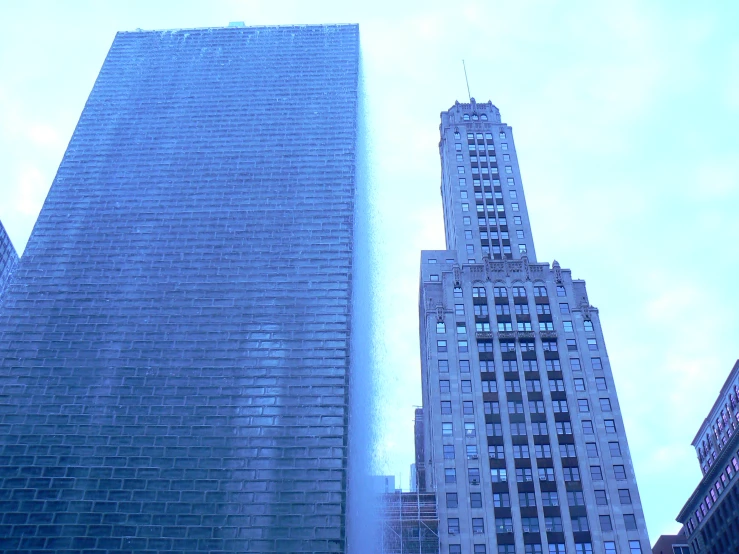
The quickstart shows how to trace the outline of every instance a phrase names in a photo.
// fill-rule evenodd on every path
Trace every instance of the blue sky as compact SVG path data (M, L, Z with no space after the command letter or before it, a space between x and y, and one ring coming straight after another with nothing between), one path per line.
M690 443L739 353L736 342L739 331L736 246L739 235L739 134L739 4L733 2L692 3L676 1L480 1L328 2L172 1L1 2L0 6L0 216L19 251L23 249L75 125L116 30L221 26L236 20L250 25L337 22L360 22L371 149L378 314L383 313L378 331L381 406L377 471L396 474L406 486L412 455L412 408L420 403L417 307L419 250L444 248L439 186L438 113L467 96L460 59L466 59L472 93L479 101L492 100L513 127L539 260L559 262L587 281L591 303L599 308L652 540L677 528L674 518L701 475Z

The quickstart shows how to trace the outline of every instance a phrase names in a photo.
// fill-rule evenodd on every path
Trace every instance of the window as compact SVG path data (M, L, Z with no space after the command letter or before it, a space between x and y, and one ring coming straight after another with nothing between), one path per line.
M542 497L542 506L559 506L558 500L558 496L556 491L542 491L541 495Z
M565 333L566 332L574 332L573 325L572 321L563 321L563 325Z
M470 507L473 508L481 508L482 506L482 498L481 493L473 492L471 493L470 494Z
M469 373L470 371L470 365L469 360L460 360L459 362L460 368L460 372L463 373ZM463 385L464 387L464 382ZM471 388L470 391L471 393Z
M585 532L589 531L588 521L586 516L580 516L578 517L572 517L572 523L573 531L578 532Z
M556 433L559 435L567 435L572 434L572 429L570 421L559 421L555 423Z
M449 554L462 554L461 545L450 544L449 547Z
M521 392L521 381L510 379L506 379L506 392ZM522 413L524 412L520 412L518 413Z
M614 434L618 431L616 431L615 420L609 419L604 420L604 421L606 432L610 434Z
M629 489L618 489L620 503L624 505L631 505L632 501Z
M595 490L594 493L595 493L596 505L608 505L607 497L606 492L605 490Z
M535 452L536 458L544 459L545 458L551 458L551 446L548 444L535 444Z
M468 240L472 240L473 238L472 231L470 230L465 230L464 235L465 233L465 239ZM466 194L468 194L462 190L463 194L462 198L467 198Z
M445 468L445 483L456 483L456 470L453 468Z
M613 466L615 478L618 480L626 480L626 476L625 467L624 465L615 465Z
M476 436L475 424L470 422L466 422L464 425L465 432L465 436L468 437L472 437Z
M577 351L577 344L575 339L566 339L566 342L568 351Z
M540 392L541 390L541 384L540 380L536 379L532 379L530 380L526 380L526 388L527 392Z
M437 352L447 352L447 341L445 340L437 340Z
M542 315L547 315L551 314L551 309L549 305L550 304L537 304L536 306L536 310L537 314Z
M463 315L465 314L464 309L464 305L462 304L455 304L455 315Z
M567 482L579 482L580 478L579 467L564 467L563 470L564 480Z
M609 398L601 398L599 399L601 410L605 412L611 412L612 410L611 402Z
M471 225L471 218L468 216L464 216L463 219L463 223L466 227L467 226Z
M554 469L550 467L539 467L538 470L538 476L540 481L548 481L552 482L555 481L554 473Z
M486 423L486 430L487 436L503 436L502 429L502 423Z
M552 403L553 407L553 411L556 413L568 413L567 401L565 400L554 400Z
M499 298L507 298L507 289L504 287L494 287L494 297Z
M570 310L569 305L568 303L559 303L560 311L563 314L570 314Z
M430 277L430 281L434 282L438 282L440 280L438 274L431 274Z
M529 304L516 304L515 307L515 313L518 315L526 315L530 314Z
M605 541L604 544L605 554L617 554L616 547L616 545L614 541Z
M600 465L596 465L594 466L590 466L591 477L593 481L602 481L603 479L602 469Z
M465 353L469 351L468 342L467 340L459 340L458 343L458 351L461 353Z
M593 425L592 420L583 420L582 423L583 433L586 434L590 434L590 435L594 434L594 429Z
M516 230L516 237L519 239L523 239L524 237L524 231L522 230ZM540 286L539 288L541 288Z
M613 442L609 442L609 450L612 457L618 457L622 455L621 452L620 445L621 444L617 441Z
M465 172L464 166L459 166L457 167L458 171L458 174L464 174Z
M484 404L484 413L489 415L496 414L500 414L499 401L485 401Z
M438 333L445 333L446 331L444 322L437 322L436 327L437 334Z
M636 540L637 541L629 541L630 554L642 554L642 551L640 541Z
M549 385L550 391L554 392L555 391L562 392L565 390L564 383L563 379L549 379ZM547 367L548 370L553 370L551 367Z
M447 507L450 508L457 508L458 506L458 497L457 493L446 493L446 499Z
M596 370L601 370L603 369L602 362L601 358L597 357L595 358L591 358L591 364L593 369Z
M568 503L569 506L584 506L584 496L582 491L567 491Z
M474 415L474 412L473 401L463 401L463 415Z
M544 340L546 341L542 341L542 346L544 351L550 351L554 352L558 351L557 345L557 341L552 341Z
M581 413L586 413L590 411L588 399L578 399L578 411Z
M472 292L473 290L473 295L471 295L475 298L485 298L486 296L486 291L485 287L473 287Z
M598 452L597 444L594 442L586 442L586 452L588 457L593 458L598 458L599 455Z
M623 515L625 527L627 531L632 530L637 530L637 525L636 521L635 516L634 514L625 514Z
M516 351L515 346L515 342L513 341L500 341L500 344L501 352L514 352Z
M535 507L536 505L535 492L519 492L519 502L520 506L525 507Z
M593 550L592 545L591 543L576 543L576 551L575 549L576 554L593 554Z
M510 424L511 434L513 436L526 436L527 432L526 424L523 422L519 422L517 423L515 422Z
M549 554L566 554L565 545L564 543L549 543Z
M449 371L449 369L448 360L441 360L441 358L438 362L439 372L441 373L445 373Z
M521 521L523 532L528 533L530 532L537 533L539 532L539 522L538 517L522 517Z
M594 330L592 321L588 320L585 320L584 323L584 330L587 332L593 332Z
M530 482L533 480L532 476L532 472L531 468L516 468L516 482Z
M537 297L547 297L547 290L545 286L534 286L534 296ZM519 238L523 238L523 231L520 231L521 234ZM517 233L519 232L518 230Z
M494 493L493 495L494 507L510 507L510 498L509 493Z
M473 533L476 534L480 534L484 533L484 522L483 518L472 518L472 525Z
M514 216L514 224L517 225L522 225L522 221L521 216Z
M496 315L510 315L510 306L507 304L497 304L495 305Z
M469 203L462 203L462 212L469 212Z
M559 297L564 297L566 296L566 292L565 287L560 285L556 287L557 295Z
M512 292L514 297L523 298L527 297L526 296L526 292L525 287L521 286L515 286L513 287L512 288Z
M599 517L601 529L604 532L608 532L613 531L613 528L611 519L609 515L600 515Z
M452 423L450 422L446 423L442 423L442 435L446 435L447 436L452 435L453 432Z
M514 190L509 190L509 197L512 199L516 199L517 197L517 192Z
M493 380L486 380L482 381L482 392L485 393L492 393L497 392L497 381Z
M516 372L517 370L517 361L515 360L503 360L503 371L506 372ZM511 350L514 351L516 350Z
M532 413L545 413L544 404L543 400L529 400L529 411Z
M452 401L441 401L441 414L444 415L449 415L452 413L451 402Z
M560 444L560 457L576 457L576 450L574 444Z
M450 535L455 535L459 534L460 530L459 525L459 519L457 518L449 518L448 521L448 531Z
M529 458L529 449L528 445L513 445L514 458L519 459Z
M508 174L512 174L512 166L505 166L505 173Z
M607 385L606 381L604 377L596 377L595 379L596 383L596 387L598 391L603 391L607 390Z
M563 530L561 516L553 516L551 517L545 517L545 527L547 532L562 532Z
M507 480L506 469L498 468L492 468L491 471L491 482L506 482Z
M499 544L498 547L498 554L515 554L515 546L512 544Z
M594 338L589 338L587 339L588 349L592 351L598 350L597 340Z
M511 205L512 211L516 212L519 211L519 204L517 203L511 203Z
M586 390L585 387L585 380L582 378L574 378L573 380L575 391L579 392L583 392Z
M582 371L580 359L578 358L570 358L570 365L572 370L575 371Z
M441 380L439 381L440 391L442 393L449 393L450 391L450 381L448 380Z
M486 554L486 545L484 544L475 544L474 547L473 554Z

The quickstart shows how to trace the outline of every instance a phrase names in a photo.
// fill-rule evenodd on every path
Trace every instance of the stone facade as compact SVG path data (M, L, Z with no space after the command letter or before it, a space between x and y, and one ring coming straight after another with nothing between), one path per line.
M18 257L14 247L1 222L0 223L0 296L1 296L9 280L11 275L14 271L18 262Z
M698 431L693 443L704 476L676 519L684 525L684 531L693 554L722 554L739 552L739 480L737 476L739 470L739 377L739 359L729 374L710 412Z
M495 106L470 101L441 114L442 195L448 250L422 252L420 295L420 326L427 489L437 492L442 554L644 553L650 552L646 526L598 312L589 301L584 281L578 280L558 264L537 263L511 130Z
M345 544L349 342L351 306L359 38L356 25L129 31L117 34L68 147L16 275L0 302L0 512L0 548L4 551L67 552L343 552Z

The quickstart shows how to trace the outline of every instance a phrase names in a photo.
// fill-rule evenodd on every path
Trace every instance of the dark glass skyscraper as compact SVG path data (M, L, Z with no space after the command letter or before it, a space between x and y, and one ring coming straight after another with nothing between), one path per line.
M0 305L0 548L5 551L340 552L345 546L349 344L352 282L359 42L357 25L126 32L117 35L82 114L23 257Z
M457 103L441 114L440 145L446 250L422 252L420 326L426 484L438 497L442 553L447 554L647 554L649 541L618 400L597 309L591 306L584 282L556 263L537 262L511 128L491 102L483 103Z

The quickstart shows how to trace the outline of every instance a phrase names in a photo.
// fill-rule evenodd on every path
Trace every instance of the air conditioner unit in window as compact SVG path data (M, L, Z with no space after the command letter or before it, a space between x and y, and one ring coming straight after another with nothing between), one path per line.
M471 455L470 454L469 459L476 460L478 459L478 455Z
M478 479L472 479L471 481L470 479L470 484L475 485L479 485L480 483Z

